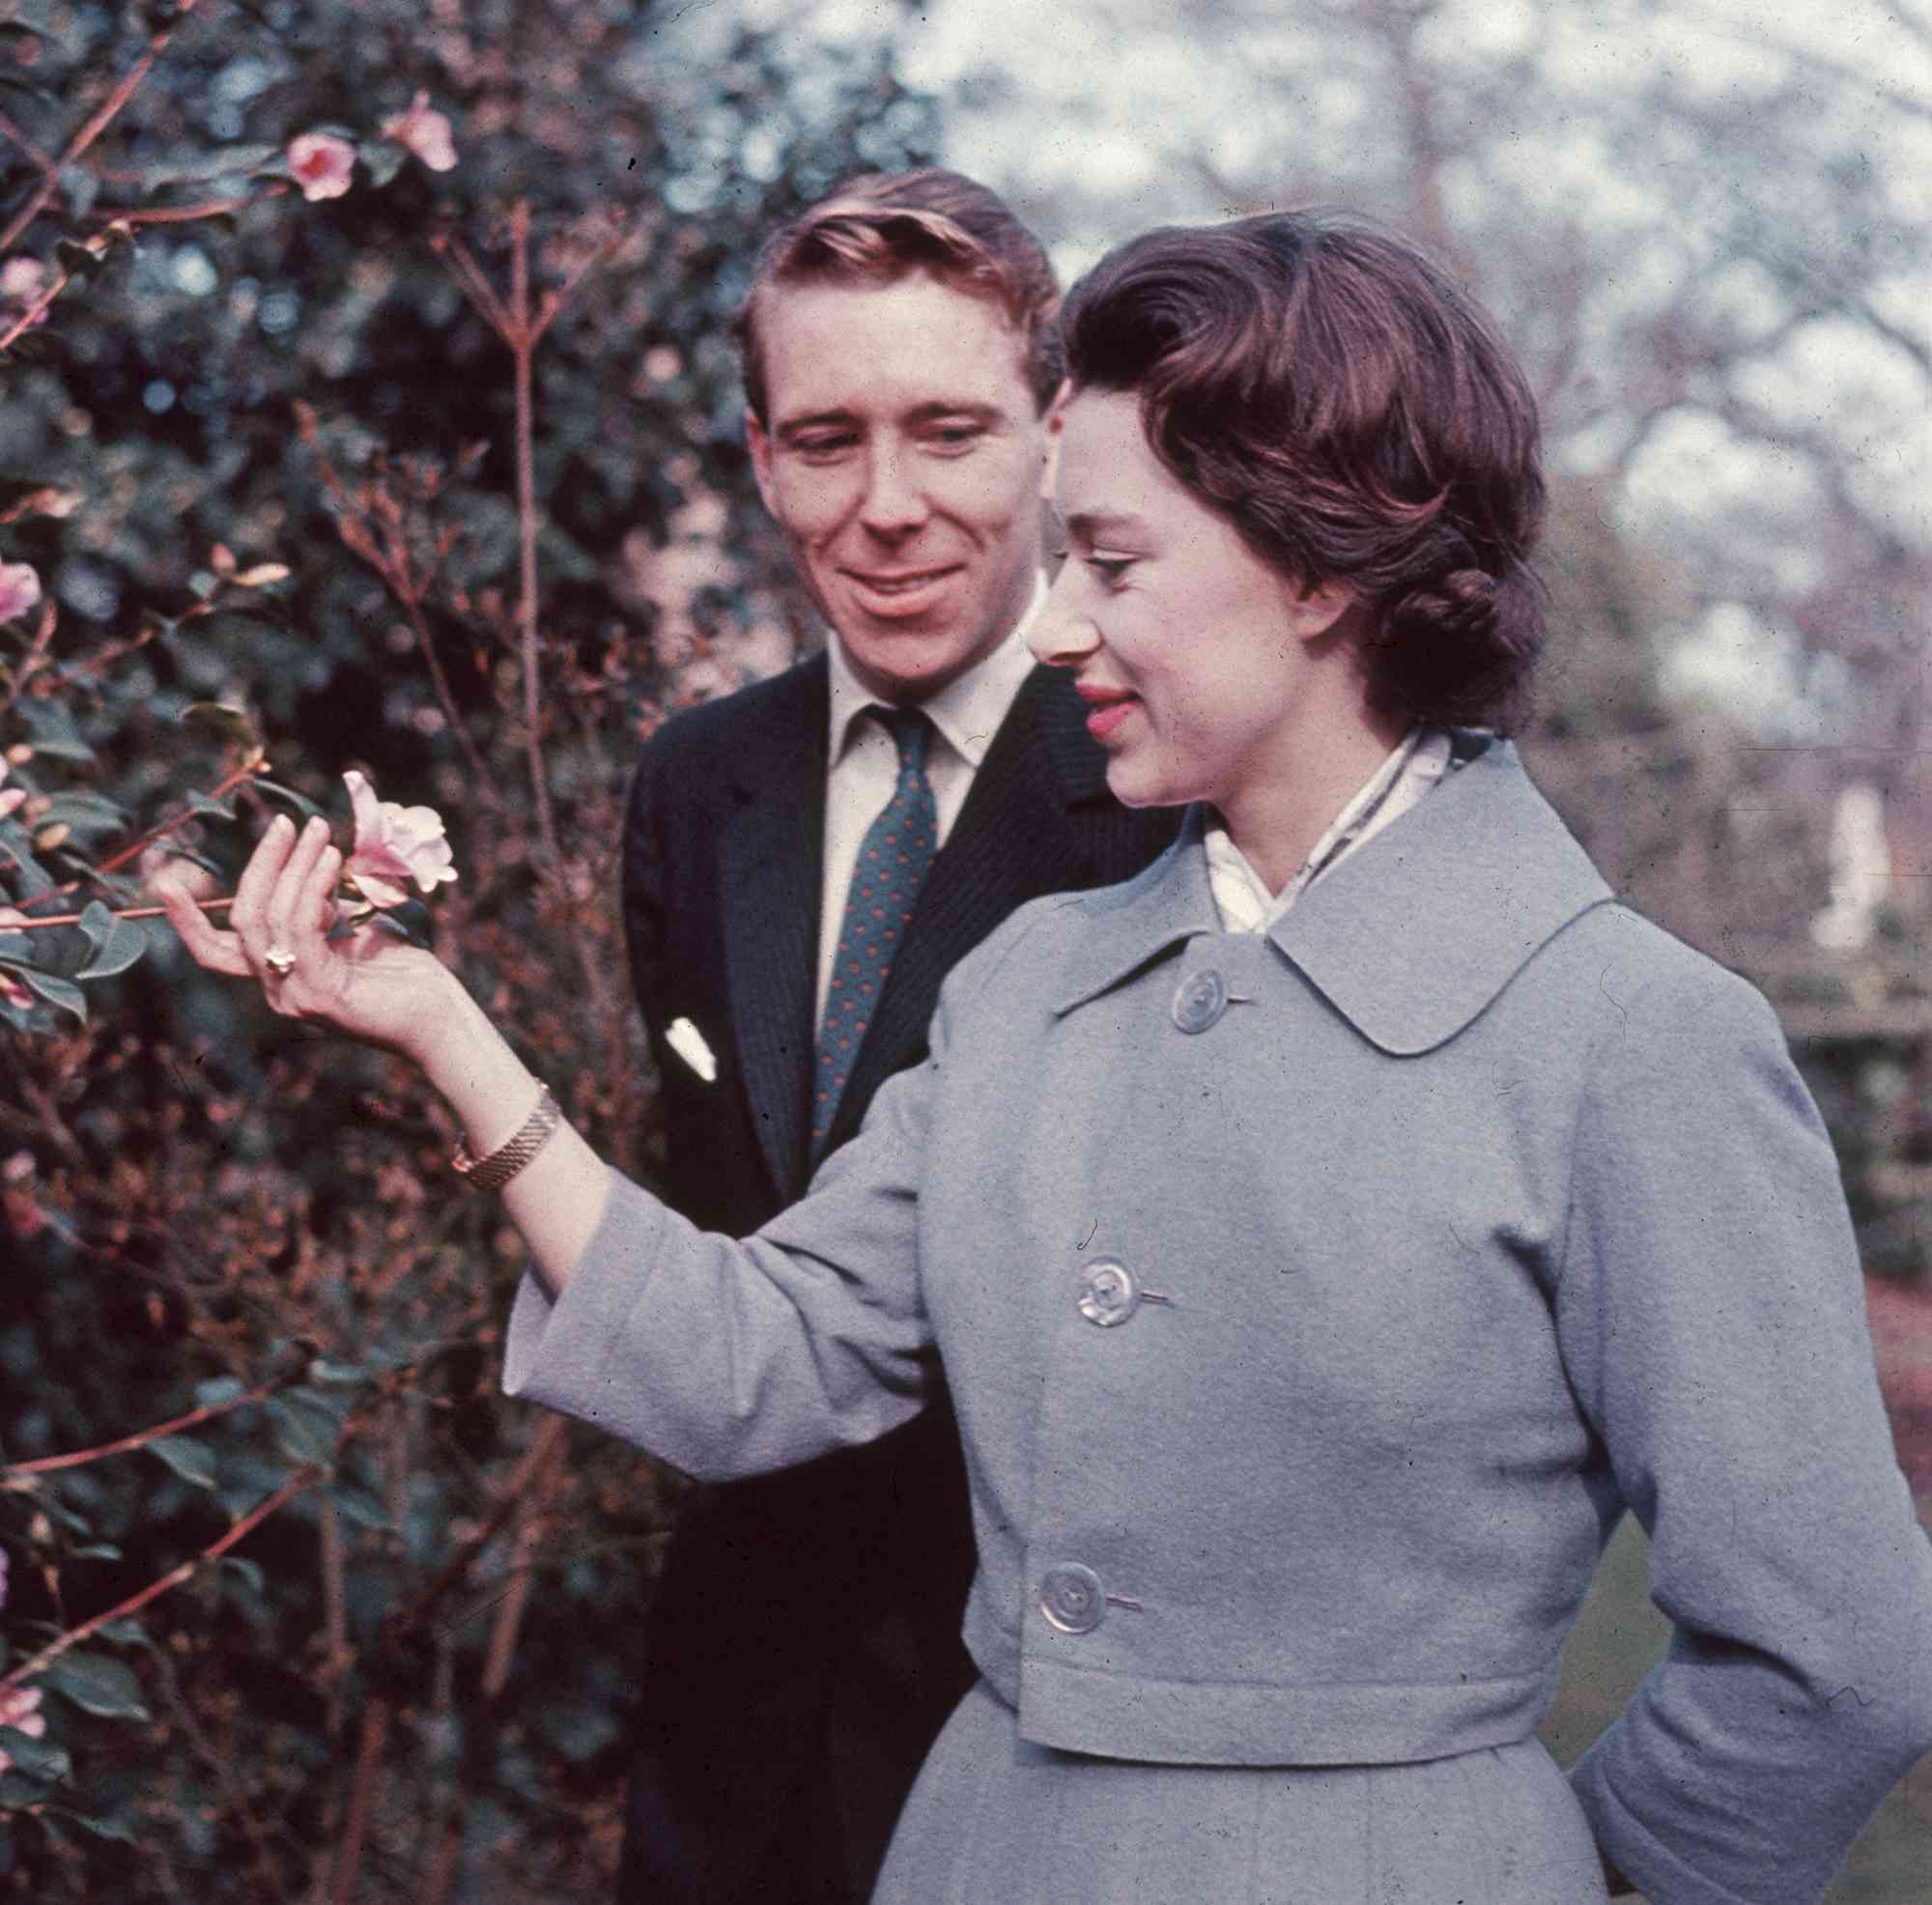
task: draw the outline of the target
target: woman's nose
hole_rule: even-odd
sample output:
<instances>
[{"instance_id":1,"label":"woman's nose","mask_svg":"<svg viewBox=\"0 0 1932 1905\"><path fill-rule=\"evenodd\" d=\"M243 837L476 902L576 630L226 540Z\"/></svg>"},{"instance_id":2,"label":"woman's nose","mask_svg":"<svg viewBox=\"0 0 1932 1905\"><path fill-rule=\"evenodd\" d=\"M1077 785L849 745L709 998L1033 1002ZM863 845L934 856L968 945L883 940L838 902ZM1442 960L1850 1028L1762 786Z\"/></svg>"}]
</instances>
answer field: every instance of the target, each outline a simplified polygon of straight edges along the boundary
<instances>
[{"instance_id":1,"label":"woman's nose","mask_svg":"<svg viewBox=\"0 0 1932 1905\"><path fill-rule=\"evenodd\" d=\"M1048 666L1073 667L1088 657L1100 644L1097 627L1077 602L1078 580L1078 557L1068 556L1026 636L1028 647L1037 661Z\"/></svg>"}]
</instances>

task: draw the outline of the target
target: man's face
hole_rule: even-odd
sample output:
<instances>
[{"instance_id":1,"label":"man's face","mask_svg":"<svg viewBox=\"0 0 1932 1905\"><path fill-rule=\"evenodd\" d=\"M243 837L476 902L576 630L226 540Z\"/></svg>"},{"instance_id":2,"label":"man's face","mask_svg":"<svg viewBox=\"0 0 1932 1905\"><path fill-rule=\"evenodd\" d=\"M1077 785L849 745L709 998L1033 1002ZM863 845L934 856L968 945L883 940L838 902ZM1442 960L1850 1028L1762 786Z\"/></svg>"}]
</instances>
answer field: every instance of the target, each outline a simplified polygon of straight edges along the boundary
<instances>
[{"instance_id":1,"label":"man's face","mask_svg":"<svg viewBox=\"0 0 1932 1905\"><path fill-rule=\"evenodd\" d=\"M1021 341L996 303L958 292L921 271L885 287L806 285L774 290L760 315L769 421L747 420L749 444L763 500L785 533L797 570L838 636L854 673L869 692L891 704L923 700L994 650L1028 608L1040 565L1040 502L1057 418L1039 415L1021 366Z\"/></svg>"}]
</instances>

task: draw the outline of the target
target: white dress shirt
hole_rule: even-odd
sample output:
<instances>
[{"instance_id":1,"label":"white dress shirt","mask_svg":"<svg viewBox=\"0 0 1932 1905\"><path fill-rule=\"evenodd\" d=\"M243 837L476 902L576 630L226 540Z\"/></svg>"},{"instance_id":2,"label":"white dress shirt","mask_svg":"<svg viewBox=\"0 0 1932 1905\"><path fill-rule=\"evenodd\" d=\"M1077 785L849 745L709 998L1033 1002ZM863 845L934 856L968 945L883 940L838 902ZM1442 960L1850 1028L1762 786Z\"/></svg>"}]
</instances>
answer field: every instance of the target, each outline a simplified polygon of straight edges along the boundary
<instances>
[{"instance_id":1,"label":"white dress shirt","mask_svg":"<svg viewBox=\"0 0 1932 1905\"><path fill-rule=\"evenodd\" d=\"M1438 783L1452 763L1452 739L1445 730L1427 731L1419 725L1411 729L1340 812L1282 892L1273 895L1221 824L1209 825L1204 836L1210 890L1225 931L1263 933L1283 916L1311 882L1412 808Z\"/></svg>"},{"instance_id":2,"label":"white dress shirt","mask_svg":"<svg viewBox=\"0 0 1932 1905\"><path fill-rule=\"evenodd\" d=\"M892 798L900 772L896 745L880 720L859 718L878 701L853 675L835 632L828 641L831 691L829 760L814 1025L821 1023L849 887L865 834ZM937 846L942 848L967 799L976 773L1034 665L1024 634L1047 595L1043 577L1022 620L998 648L920 705L936 729L924 763L937 807Z\"/></svg>"}]
</instances>

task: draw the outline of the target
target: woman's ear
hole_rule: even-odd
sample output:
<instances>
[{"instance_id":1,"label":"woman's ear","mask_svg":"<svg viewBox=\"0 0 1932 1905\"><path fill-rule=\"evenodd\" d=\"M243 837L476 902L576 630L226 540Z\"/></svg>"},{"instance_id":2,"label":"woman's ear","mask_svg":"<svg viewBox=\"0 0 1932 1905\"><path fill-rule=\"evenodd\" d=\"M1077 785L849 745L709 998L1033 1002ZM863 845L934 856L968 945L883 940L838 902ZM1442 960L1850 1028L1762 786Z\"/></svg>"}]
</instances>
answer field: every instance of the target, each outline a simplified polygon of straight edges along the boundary
<instances>
[{"instance_id":1,"label":"woman's ear","mask_svg":"<svg viewBox=\"0 0 1932 1905\"><path fill-rule=\"evenodd\" d=\"M1329 635L1357 606L1360 598L1347 582L1335 580L1298 588L1292 584L1288 587L1288 602L1292 630L1303 642L1311 642Z\"/></svg>"},{"instance_id":2,"label":"woman's ear","mask_svg":"<svg viewBox=\"0 0 1932 1905\"><path fill-rule=\"evenodd\" d=\"M1071 394L1071 381L1064 379L1046 410L1044 420L1047 438L1041 479L1040 498L1051 503L1065 424L1065 410Z\"/></svg>"}]
</instances>

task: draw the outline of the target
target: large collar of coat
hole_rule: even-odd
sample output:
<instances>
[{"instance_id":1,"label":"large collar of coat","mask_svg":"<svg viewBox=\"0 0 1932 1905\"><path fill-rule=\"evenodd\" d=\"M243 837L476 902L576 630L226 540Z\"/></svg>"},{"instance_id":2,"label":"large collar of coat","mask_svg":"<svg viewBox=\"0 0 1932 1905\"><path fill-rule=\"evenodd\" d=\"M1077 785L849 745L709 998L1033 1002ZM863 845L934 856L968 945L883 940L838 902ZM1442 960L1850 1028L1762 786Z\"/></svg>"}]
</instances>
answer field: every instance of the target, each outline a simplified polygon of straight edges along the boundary
<instances>
[{"instance_id":1,"label":"large collar of coat","mask_svg":"<svg viewBox=\"0 0 1932 1905\"><path fill-rule=\"evenodd\" d=\"M1512 744L1496 740L1453 772L1413 810L1319 878L1268 931L1276 948L1365 1038L1392 1055L1418 1055L1445 1042L1477 1017L1544 944L1580 914L1613 896L1581 848L1530 782ZM1056 1010L1064 1014L1099 996L1198 935L1220 932L1202 846L1203 810L1194 810L1174 847L1136 880L1082 901L1085 922Z\"/></svg>"}]
</instances>

